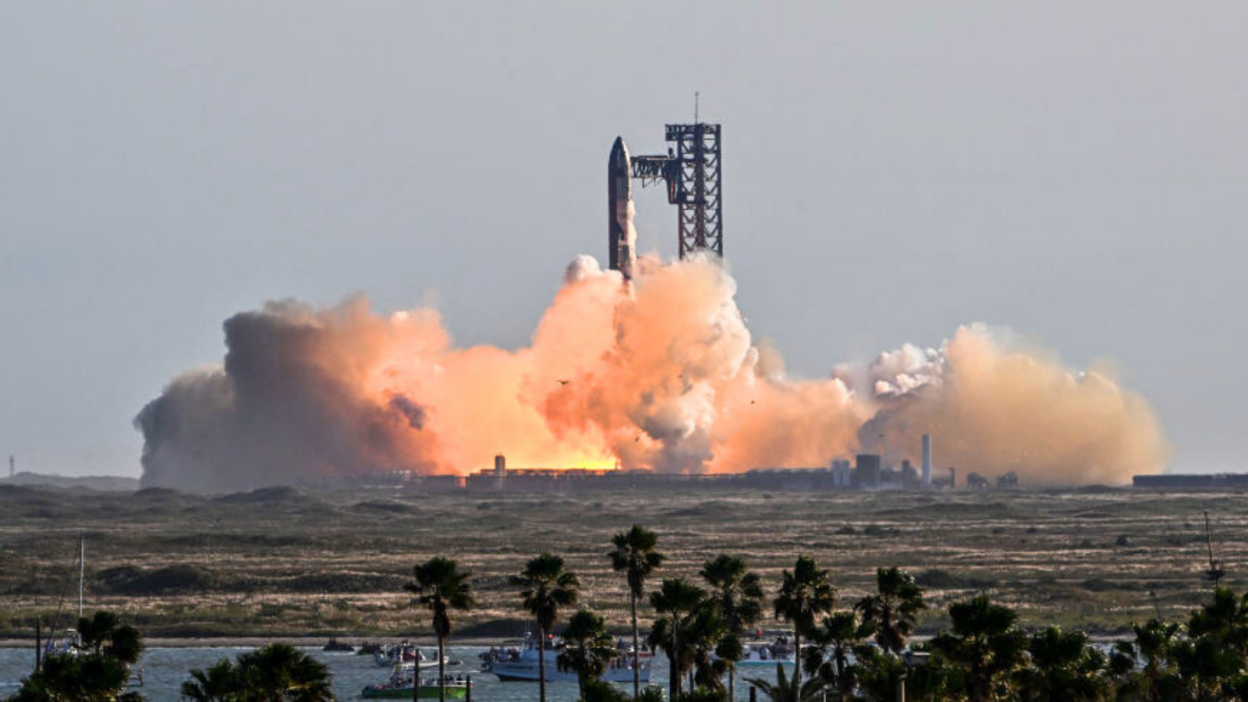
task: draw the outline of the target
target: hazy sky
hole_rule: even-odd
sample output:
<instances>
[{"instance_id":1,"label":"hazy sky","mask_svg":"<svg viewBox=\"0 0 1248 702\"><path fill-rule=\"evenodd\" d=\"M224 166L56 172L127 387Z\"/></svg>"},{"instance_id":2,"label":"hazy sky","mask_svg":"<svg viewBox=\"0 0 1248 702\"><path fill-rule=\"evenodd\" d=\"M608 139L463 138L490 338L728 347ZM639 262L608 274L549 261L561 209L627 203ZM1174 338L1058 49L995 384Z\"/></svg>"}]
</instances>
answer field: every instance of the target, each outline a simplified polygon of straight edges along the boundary
<instances>
[{"instance_id":1,"label":"hazy sky","mask_svg":"<svg viewBox=\"0 0 1248 702\"><path fill-rule=\"evenodd\" d=\"M935 346L961 323L982 321L1010 327L1079 366L1111 358L1125 383L1150 397L1177 451L1175 470L1243 470L1248 449L1244 266L1248 248L1248 6L1243 3L727 3L640 3L553 3L0 3L0 452L17 454L21 470L138 475L141 440L130 421L177 371L221 359L223 319L271 298L293 296L328 305L361 290L382 310L434 303L459 342L523 346L574 254L605 256L606 160L613 137L622 133L635 153L662 152L663 123L691 119L693 91L701 90L703 117L724 124L725 252L754 335L774 340L794 373L822 377L839 361L866 358L906 341ZM641 250L675 253L675 213L657 190L638 199Z\"/></svg>"}]
</instances>

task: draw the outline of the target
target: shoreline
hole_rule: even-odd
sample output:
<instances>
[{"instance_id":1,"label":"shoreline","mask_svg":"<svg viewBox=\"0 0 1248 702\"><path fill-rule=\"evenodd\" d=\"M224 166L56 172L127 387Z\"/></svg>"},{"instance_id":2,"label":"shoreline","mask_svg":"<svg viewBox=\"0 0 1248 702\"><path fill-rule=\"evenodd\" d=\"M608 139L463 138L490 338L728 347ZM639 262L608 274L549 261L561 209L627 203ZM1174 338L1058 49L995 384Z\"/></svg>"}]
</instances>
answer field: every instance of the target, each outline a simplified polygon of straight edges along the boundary
<instances>
[{"instance_id":1,"label":"shoreline","mask_svg":"<svg viewBox=\"0 0 1248 702\"><path fill-rule=\"evenodd\" d=\"M321 648L329 639L325 636L255 636L247 637L143 637L145 649L168 648L257 648L273 642L289 643L300 648ZM357 636L336 637L339 642L357 646L365 642L385 644L396 644L402 641L414 642L418 646L436 646L436 639L430 636L412 637L386 636L377 637ZM446 644L453 646L489 646L498 644L502 637L494 638L470 637L452 637ZM33 648L36 640L32 637L27 639L15 638L0 639L0 649Z\"/></svg>"}]
</instances>

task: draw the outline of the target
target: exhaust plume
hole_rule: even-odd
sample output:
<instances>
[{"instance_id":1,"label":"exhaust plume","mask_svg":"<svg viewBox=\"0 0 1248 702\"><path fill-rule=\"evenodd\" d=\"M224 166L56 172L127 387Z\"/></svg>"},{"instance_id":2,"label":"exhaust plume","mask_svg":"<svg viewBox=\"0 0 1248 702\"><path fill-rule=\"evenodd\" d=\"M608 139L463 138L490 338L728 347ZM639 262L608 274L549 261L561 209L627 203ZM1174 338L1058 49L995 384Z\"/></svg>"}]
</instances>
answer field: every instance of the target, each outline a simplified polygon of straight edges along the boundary
<instances>
[{"instance_id":1,"label":"exhaust plume","mask_svg":"<svg viewBox=\"0 0 1248 702\"><path fill-rule=\"evenodd\" d=\"M134 420L145 439L143 485L207 491L237 490L309 479L389 470L463 474L490 465L492 455L505 452L511 465L731 472L761 467L822 466L860 450L880 450L889 460L917 456L922 433L939 436L937 462L994 476L1013 469L1025 483L1122 483L1135 473L1159 471L1170 457L1161 429L1146 402L1101 371L1073 372L1041 353L1024 349L1007 334L978 324L961 328L937 350L906 345L865 365L840 365L824 380L789 379L777 350L753 341L734 300L736 284L719 263L699 258L667 263L646 256L637 260L631 283L584 255L569 264L562 285L525 348L510 351L490 346L455 348L436 311L424 307L381 317L359 296L327 310L285 300L231 317L225 324L225 362L179 375Z\"/></svg>"}]
</instances>

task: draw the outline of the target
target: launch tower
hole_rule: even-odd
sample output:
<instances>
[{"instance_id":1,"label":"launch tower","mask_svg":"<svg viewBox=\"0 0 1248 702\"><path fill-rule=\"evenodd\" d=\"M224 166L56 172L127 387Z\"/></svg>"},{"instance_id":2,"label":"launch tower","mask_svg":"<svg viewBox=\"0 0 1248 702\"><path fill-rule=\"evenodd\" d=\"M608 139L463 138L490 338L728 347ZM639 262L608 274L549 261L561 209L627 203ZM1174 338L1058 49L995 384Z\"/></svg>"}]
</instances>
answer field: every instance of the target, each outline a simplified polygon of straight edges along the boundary
<instances>
[{"instance_id":1,"label":"launch tower","mask_svg":"<svg viewBox=\"0 0 1248 702\"><path fill-rule=\"evenodd\" d=\"M723 257L722 224L721 125L696 121L691 124L666 124L666 141L673 143L666 155L649 155L629 157L621 138L617 138L609 163L609 177L611 268L628 272L622 251L621 232L619 212L628 210L623 198L631 198L631 192L619 183L620 170L627 167L632 178L640 181L643 187L663 182L667 190L668 202L678 207L678 250L681 259L699 252L710 252Z\"/></svg>"},{"instance_id":2,"label":"launch tower","mask_svg":"<svg viewBox=\"0 0 1248 702\"><path fill-rule=\"evenodd\" d=\"M666 184L669 203L678 207L679 258L701 251L709 251L723 257L722 226L721 144L721 125L698 122L692 124L666 124L666 141L675 143L666 156L638 156L632 160L632 174L644 187L662 181Z\"/></svg>"}]
</instances>

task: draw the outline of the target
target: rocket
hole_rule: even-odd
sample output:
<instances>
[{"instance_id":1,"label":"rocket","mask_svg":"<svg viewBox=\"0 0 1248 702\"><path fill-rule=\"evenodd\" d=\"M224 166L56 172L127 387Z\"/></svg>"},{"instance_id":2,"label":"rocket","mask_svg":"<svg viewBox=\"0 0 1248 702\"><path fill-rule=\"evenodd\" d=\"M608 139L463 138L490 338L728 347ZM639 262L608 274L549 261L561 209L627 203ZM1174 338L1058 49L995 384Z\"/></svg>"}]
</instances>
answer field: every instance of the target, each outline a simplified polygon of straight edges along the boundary
<instances>
[{"instance_id":1,"label":"rocket","mask_svg":"<svg viewBox=\"0 0 1248 702\"><path fill-rule=\"evenodd\" d=\"M608 167L608 194L609 218L608 241L609 267L613 270L619 270L626 280L631 279L635 258L635 231L632 224L633 214L633 205L631 195L631 162L628 150L622 138L618 136L611 149Z\"/></svg>"}]
</instances>

